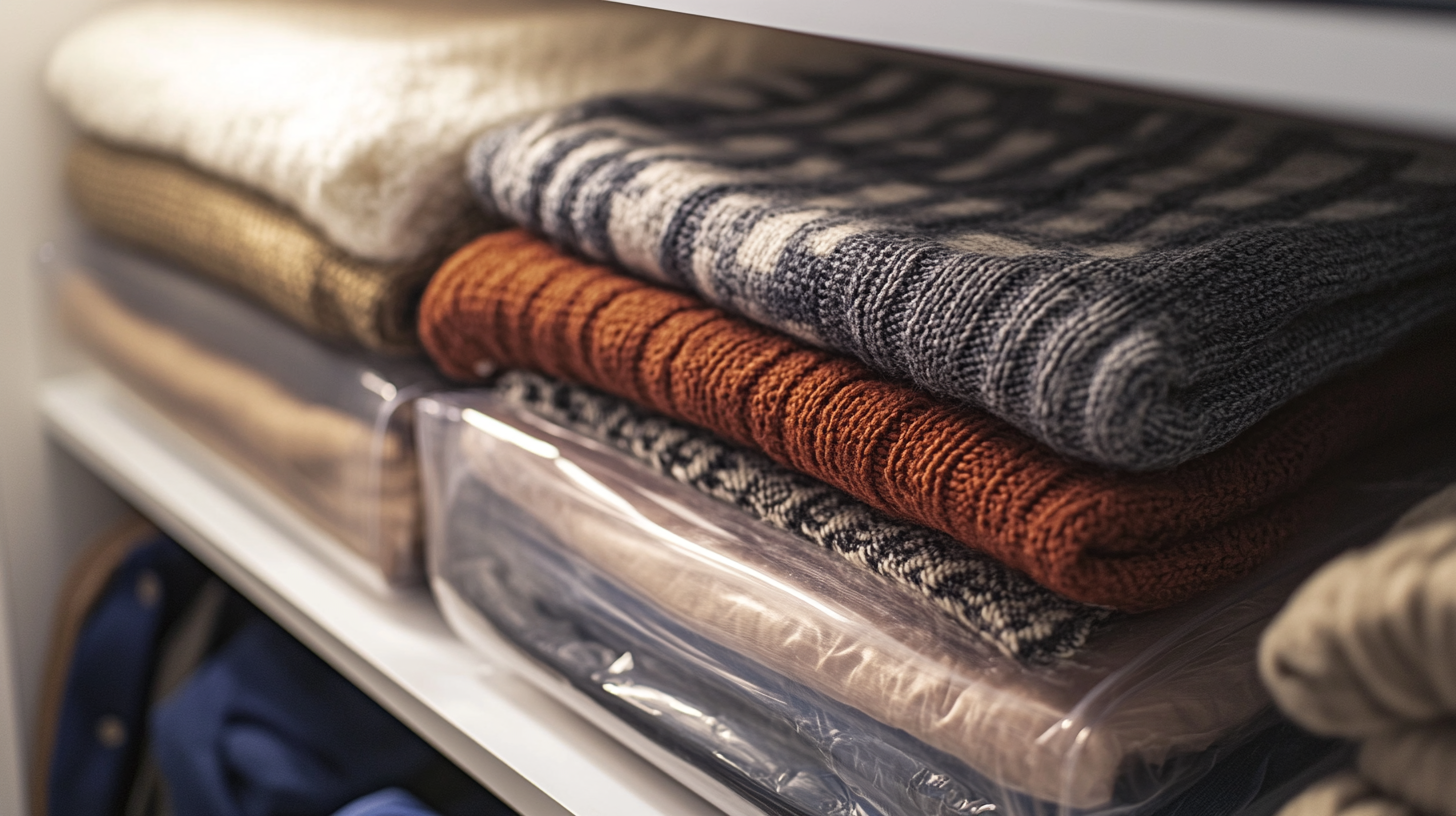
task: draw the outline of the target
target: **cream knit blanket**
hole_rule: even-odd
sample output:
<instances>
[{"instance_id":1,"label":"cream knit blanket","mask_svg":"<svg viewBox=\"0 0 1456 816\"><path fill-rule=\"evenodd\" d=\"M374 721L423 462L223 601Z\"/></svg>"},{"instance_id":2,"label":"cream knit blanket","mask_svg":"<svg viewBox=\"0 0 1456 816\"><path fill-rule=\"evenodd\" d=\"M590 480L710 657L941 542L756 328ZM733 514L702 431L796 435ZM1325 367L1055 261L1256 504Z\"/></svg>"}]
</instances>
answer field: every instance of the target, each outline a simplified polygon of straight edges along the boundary
<instances>
[{"instance_id":1,"label":"cream knit blanket","mask_svg":"<svg viewBox=\"0 0 1456 816\"><path fill-rule=\"evenodd\" d=\"M472 136L510 118L610 92L642 90L790 65L839 64L851 58L850 48L748 26L587 0L485 0L467 5L297 2L216 1L130 3L98 16L66 38L53 55L47 73L48 88L83 129L116 143L180 157L203 169L264 192L304 216L340 247L365 259L400 262L421 255L470 201L463 177L463 153Z\"/></svg>"},{"instance_id":2,"label":"cream knit blanket","mask_svg":"<svg viewBox=\"0 0 1456 816\"><path fill-rule=\"evenodd\" d=\"M1285 816L1372 816L1421 813L1443 816L1456 816L1456 488L1454 484L1413 509L1375 546L1347 554L1327 565L1302 586L1264 635L1260 652L1260 670L1277 703L1296 721L1319 733L1360 740L1358 769L1317 785L1282 811Z\"/></svg>"}]
</instances>

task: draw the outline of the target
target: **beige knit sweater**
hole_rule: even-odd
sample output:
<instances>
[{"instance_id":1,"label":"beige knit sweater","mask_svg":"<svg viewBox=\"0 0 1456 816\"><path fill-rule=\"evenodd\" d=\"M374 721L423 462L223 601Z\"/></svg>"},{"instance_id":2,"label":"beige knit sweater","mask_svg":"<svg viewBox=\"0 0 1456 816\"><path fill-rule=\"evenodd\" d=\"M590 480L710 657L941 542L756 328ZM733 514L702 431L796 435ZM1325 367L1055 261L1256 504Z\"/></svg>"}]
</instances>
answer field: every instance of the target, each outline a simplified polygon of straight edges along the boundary
<instances>
[{"instance_id":1,"label":"beige knit sweater","mask_svg":"<svg viewBox=\"0 0 1456 816\"><path fill-rule=\"evenodd\" d=\"M1262 637L1260 670L1276 701L1293 719L1314 731L1359 741L1357 770L1320 783L1285 809L1284 816L1371 816L1409 814L1456 816L1456 488L1453 484L1409 512L1379 543L1331 561L1301 587Z\"/></svg>"}]
</instances>

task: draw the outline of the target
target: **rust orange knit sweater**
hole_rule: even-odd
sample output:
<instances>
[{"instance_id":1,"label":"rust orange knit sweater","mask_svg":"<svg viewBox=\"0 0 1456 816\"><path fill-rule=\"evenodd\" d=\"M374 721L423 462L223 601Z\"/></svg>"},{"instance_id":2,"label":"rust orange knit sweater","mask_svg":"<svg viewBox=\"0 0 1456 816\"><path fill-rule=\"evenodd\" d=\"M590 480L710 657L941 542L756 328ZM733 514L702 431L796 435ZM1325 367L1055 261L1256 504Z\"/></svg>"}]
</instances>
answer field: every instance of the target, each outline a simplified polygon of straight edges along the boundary
<instances>
[{"instance_id":1,"label":"rust orange knit sweater","mask_svg":"<svg viewBox=\"0 0 1456 816\"><path fill-rule=\"evenodd\" d=\"M1450 334L1362 373L1336 380L1279 410L1224 448L1172 470L1154 473L1122 473L1063 458L997 417L956 406L872 372L862 364L800 343L673 290L664 289L569 256L520 230L481 237L448 260L430 283L422 303L420 335L428 351L447 375L467 381L496 366L521 367L592 385L763 451L776 460L835 486L886 512L948 533L1075 599L1137 612L1170 605L1249 571L1292 533L1298 502L1294 497L1322 466L1388 432L1456 405L1456 338Z\"/></svg>"}]
</instances>

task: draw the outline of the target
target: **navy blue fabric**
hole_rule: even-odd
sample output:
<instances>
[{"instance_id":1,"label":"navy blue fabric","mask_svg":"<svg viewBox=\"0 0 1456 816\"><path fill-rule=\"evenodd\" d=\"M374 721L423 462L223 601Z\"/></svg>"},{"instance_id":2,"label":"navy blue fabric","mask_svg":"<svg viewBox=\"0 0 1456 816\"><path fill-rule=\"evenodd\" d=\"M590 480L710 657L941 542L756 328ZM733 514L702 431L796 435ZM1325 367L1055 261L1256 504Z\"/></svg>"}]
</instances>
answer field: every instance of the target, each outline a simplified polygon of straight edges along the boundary
<instances>
[{"instance_id":1,"label":"navy blue fabric","mask_svg":"<svg viewBox=\"0 0 1456 816\"><path fill-rule=\"evenodd\" d=\"M138 759L146 724L146 713L155 665L164 635L208 577L206 569L176 543L159 535L138 545L120 564L89 612L77 638L66 679L48 778L48 801L51 814L100 816L121 812Z\"/></svg>"},{"instance_id":2,"label":"navy blue fabric","mask_svg":"<svg viewBox=\"0 0 1456 816\"><path fill-rule=\"evenodd\" d=\"M333 812L353 800L384 787L401 784L423 771L438 756L428 745L271 621L261 617L248 623L201 668L187 684L159 705L152 716L153 751L167 786L175 816L314 816Z\"/></svg>"},{"instance_id":3,"label":"navy blue fabric","mask_svg":"<svg viewBox=\"0 0 1456 816\"><path fill-rule=\"evenodd\" d=\"M334 814L334 816L440 816L435 812L405 790L398 788L388 788L368 795L351 803Z\"/></svg>"},{"instance_id":4,"label":"navy blue fabric","mask_svg":"<svg viewBox=\"0 0 1456 816\"><path fill-rule=\"evenodd\" d=\"M406 786L409 792L442 816L514 816L514 811L443 756L437 756L433 765L422 774L416 777Z\"/></svg>"}]
</instances>

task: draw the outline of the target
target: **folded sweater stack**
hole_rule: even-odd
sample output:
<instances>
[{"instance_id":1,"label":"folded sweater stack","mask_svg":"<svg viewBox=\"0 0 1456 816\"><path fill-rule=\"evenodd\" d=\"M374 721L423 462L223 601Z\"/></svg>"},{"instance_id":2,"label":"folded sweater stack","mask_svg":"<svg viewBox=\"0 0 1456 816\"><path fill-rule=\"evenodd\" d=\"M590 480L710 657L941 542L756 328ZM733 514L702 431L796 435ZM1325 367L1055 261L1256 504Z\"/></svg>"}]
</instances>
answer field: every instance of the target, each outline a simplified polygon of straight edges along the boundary
<instances>
[{"instance_id":1,"label":"folded sweater stack","mask_svg":"<svg viewBox=\"0 0 1456 816\"><path fill-rule=\"evenodd\" d=\"M486 213L524 228L483 236L449 258L429 284L420 311L420 339L445 374L464 381L496 379L496 394L925 596L1014 659L1071 678L1068 659L1098 660L1102 608L1139 612L1181 604L1253 571L1286 547L1317 549L1316 516L1331 513L1327 478L1346 457L1456 408L1456 268L1456 154L1326 129L1096 98L894 64L787 75L668 92L598 98L496 128L471 147L468 173ZM818 621L809 606L793 610L696 576L693 557L667 568L644 542L571 519L570 501L526 485L525 465L493 476L495 448L473 471L497 493L533 510L545 534L698 635L949 754L1005 787L991 799L1018 813L1017 793L1079 809L1152 805L1118 787L1145 771L1238 736L1265 699L1253 692L1240 709L1231 690L1253 675L1252 637L1216 641L1231 652L1222 678L1203 651L1210 688L1169 698L1227 716L1195 727L1173 715L1148 733L1186 741L1155 759L1058 748L1049 726L1031 749L960 741L974 734L1017 733L1037 682L1026 679L974 728L947 724L994 696L982 673L951 694L934 668L875 669L891 646ZM828 496L897 538L888 560L874 535L833 537L835 512L795 513L795 479L804 496ZM1113 721L1063 719L1090 744L1116 739ZM1083 606L1059 606L1007 577L1018 573ZM1012 569L1005 574L953 554L955 541ZM1168 671L1137 694L1170 691ZM943 710L910 692L924 681ZM957 575L939 588L925 577Z\"/></svg>"},{"instance_id":2,"label":"folded sweater stack","mask_svg":"<svg viewBox=\"0 0 1456 816\"><path fill-rule=\"evenodd\" d=\"M1225 444L1278 405L1357 362L1374 358L1456 305L1456 157L1304 127L1271 125L1230 116L1071 96L1043 87L969 81L950 73L873 65L859 72L717 87L700 96L626 96L595 100L498 129L477 143L469 159L476 191L487 208L580 253L655 282L691 290L710 302L815 345L838 351L932 393L997 414L1060 453L1118 468L1144 470L1174 466Z\"/></svg>"},{"instance_id":3,"label":"folded sweater stack","mask_svg":"<svg viewBox=\"0 0 1456 816\"><path fill-rule=\"evenodd\" d=\"M434 278L422 307L422 339L446 374L467 379L517 365L596 386L747 445L890 514L943 531L1076 599L1135 611L1170 605L1247 572L1289 538L1299 514L1299 490L1338 457L1455 404L1446 386L1453 336L1435 327L1456 307L1456 158L1326 130L988 82L930 69L874 65L856 71L793 74L671 93L600 98L517 122L484 135L470 151L471 179L486 210L542 233L588 263L518 232L485 237L457 253Z\"/></svg>"},{"instance_id":4,"label":"folded sweater stack","mask_svg":"<svg viewBox=\"0 0 1456 816\"><path fill-rule=\"evenodd\" d=\"M696 300L563 255L521 231L481 238L451 259L433 279L422 307L422 338L447 375L469 379L484 363L526 367L589 384L760 450L783 465L822 480L883 511L944 532L1072 598L1136 612L1171 605L1248 572L1293 532L1299 508L1296 494L1324 465L1381 435L1456 405L1456 337L1447 332L1389 365L1337 380L1286 406L1226 448L1166 473L1121 473L1064 458L994 416L953 405L875 373L854 361L808 347Z\"/></svg>"},{"instance_id":5,"label":"folded sweater stack","mask_svg":"<svg viewBox=\"0 0 1456 816\"><path fill-rule=\"evenodd\" d=\"M608 91L651 89L792 65L847 65L858 59L855 49L747 26L581 0L415 4L206 0L134 3L100 14L63 40L47 68L48 87L85 134L70 155L67 177L73 201L87 221L105 235L175 262L180 269L241 294L338 350L334 363L364 376L379 362L351 356L357 350L418 356L417 309L424 283L448 254L493 225L470 199L462 159L470 140L487 126ZM376 388L391 420L339 409L349 395L322 393L341 378L322 373L315 383L288 382L296 355L221 355L192 332L142 317L79 279L65 288L63 301L74 331L99 359L168 415L293 502L397 581L418 580L422 571L418 495L406 393L388 379L343 382L344 389Z\"/></svg>"},{"instance_id":6,"label":"folded sweater stack","mask_svg":"<svg viewBox=\"0 0 1456 816\"><path fill-rule=\"evenodd\" d=\"M235 286L321 336L387 350L413 349L413 307L424 279L444 255L488 226L470 200L460 169L466 145L484 128L519 116L609 92L649 89L785 66L848 63L853 51L792 35L716 21L579 0L494 0L481 4L372 4L213 1L133 3L98 16L65 39L48 67L48 87L85 133L116 146L84 145L72 161L71 184L83 213L102 230L197 267L198 272Z\"/></svg>"},{"instance_id":7,"label":"folded sweater stack","mask_svg":"<svg viewBox=\"0 0 1456 816\"><path fill-rule=\"evenodd\" d=\"M1456 406L1456 154L1343 132L963 75L939 66L872 62L853 49L744 26L580 0L413 6L210 1L131 4L101 16L62 43L47 82L88 136L72 154L69 183L82 213L105 233L171 258L258 301L322 340L394 353L424 348L448 376L493 385L493 400L530 412L775 529L723 545L750 563L756 546L848 562L856 586L911 600L906 642L859 642L841 628L831 587L814 613L731 595L699 561L670 562L638 535L580 524L580 507L478 450L465 453L480 485L537 513L539 525L668 622L916 744L993 775L1014 795L1075 808L1169 803L1124 788L1140 771L1168 781L1194 753L1235 747L1265 699L1254 678L1249 642L1283 586L1255 582L1203 665L1153 677L1152 709L1101 712L1040 708L1027 688L1043 681L1071 706L1075 661L1136 661L1137 655L1088 650L1125 615L1182 604L1249 573L1309 532L1308 519L1329 505L1320 483L1341 459ZM235 449L267 449L305 474L280 491L319 495L325 518L358 514L348 452L378 448L378 431L314 410L271 382L130 318L101 292L78 284L65 293L76 327L114 367L196 426L236 429ZM413 451L395 439L398 481L384 486L400 528L415 529ZM914 671L892 656L913 640L931 657ZM954 647L965 632L1000 651L995 660ZM1018 733L1015 750L981 738L999 728ZM948 624L957 637L922 642Z\"/></svg>"}]
</instances>

